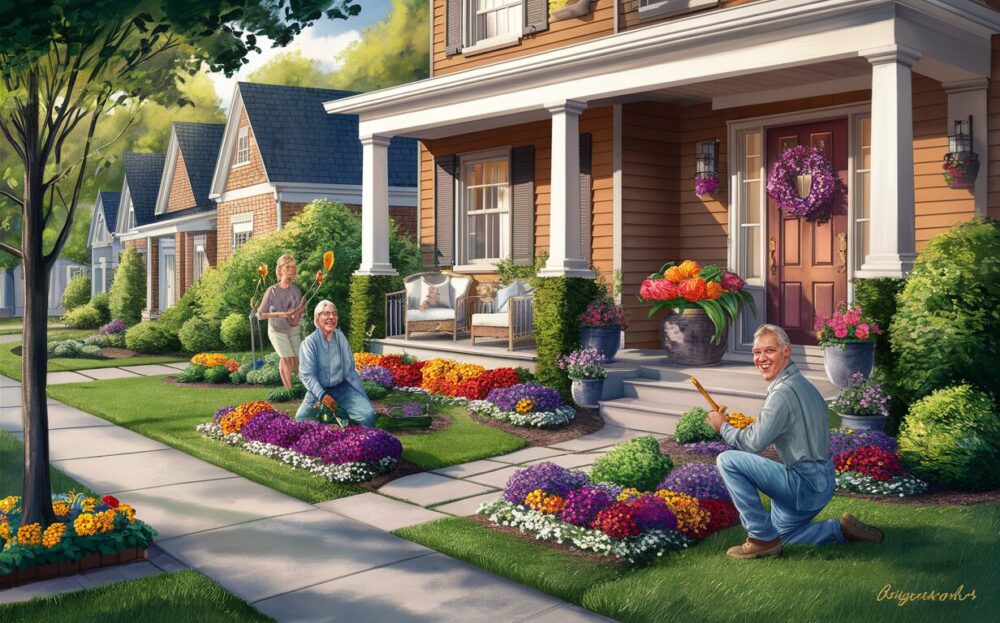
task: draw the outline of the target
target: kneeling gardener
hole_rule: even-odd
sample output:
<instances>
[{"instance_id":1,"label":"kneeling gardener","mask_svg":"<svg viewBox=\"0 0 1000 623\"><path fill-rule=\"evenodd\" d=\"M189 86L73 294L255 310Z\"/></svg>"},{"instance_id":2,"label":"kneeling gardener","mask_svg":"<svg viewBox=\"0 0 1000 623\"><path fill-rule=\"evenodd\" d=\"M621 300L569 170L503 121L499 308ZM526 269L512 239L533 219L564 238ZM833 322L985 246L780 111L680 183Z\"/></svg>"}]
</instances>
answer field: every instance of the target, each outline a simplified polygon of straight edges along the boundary
<instances>
[{"instance_id":1,"label":"kneeling gardener","mask_svg":"<svg viewBox=\"0 0 1000 623\"><path fill-rule=\"evenodd\" d=\"M879 543L883 538L882 532L845 512L838 520L811 521L831 500L835 487L835 470L830 454L830 436L827 405L819 392L791 361L791 345L786 332L778 326L764 324L755 332L753 348L754 363L764 379L770 383L758 420L742 430L729 425L720 411L709 412L708 421L735 450L724 452L717 457L717 465L748 534L746 543L728 549L728 556L741 559L780 555L784 544L819 544L864 541ZM773 442L783 465L758 455ZM759 491L771 498L771 513L764 509Z\"/></svg>"},{"instance_id":2,"label":"kneeling gardener","mask_svg":"<svg viewBox=\"0 0 1000 623\"><path fill-rule=\"evenodd\" d=\"M321 410L316 405L321 403L332 412L345 416L354 424L372 428L375 420L375 413L355 366L352 351L345 336L337 327L339 318L336 306L330 300L321 300L314 309L314 323L317 329L302 342L299 353L301 381L308 391L296 414L296 421L318 420Z\"/></svg>"}]
</instances>

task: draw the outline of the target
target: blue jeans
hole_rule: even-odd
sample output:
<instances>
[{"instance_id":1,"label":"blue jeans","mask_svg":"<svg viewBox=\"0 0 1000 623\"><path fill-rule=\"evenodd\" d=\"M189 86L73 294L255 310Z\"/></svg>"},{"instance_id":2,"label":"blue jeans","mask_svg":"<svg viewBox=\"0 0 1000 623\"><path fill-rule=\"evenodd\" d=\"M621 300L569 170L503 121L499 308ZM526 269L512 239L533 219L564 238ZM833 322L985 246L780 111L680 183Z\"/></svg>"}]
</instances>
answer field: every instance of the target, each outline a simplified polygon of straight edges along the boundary
<instances>
[{"instance_id":1,"label":"blue jeans","mask_svg":"<svg viewBox=\"0 0 1000 623\"><path fill-rule=\"evenodd\" d=\"M734 450L724 452L717 457L717 466L739 512L742 524L751 538L768 541L780 538L784 545L806 543L811 544L846 543L838 521L833 519L812 523L812 519L825 507L832 497L835 486L834 468L831 460L824 463L801 463L790 469L781 464L752 453ZM759 491L771 498L771 513L767 513L760 498Z\"/></svg>"},{"instance_id":2,"label":"blue jeans","mask_svg":"<svg viewBox=\"0 0 1000 623\"><path fill-rule=\"evenodd\" d=\"M337 402L335 413L341 420L348 420L353 424L369 428L373 426L376 418L374 409L366 394L358 390L345 381L331 388L326 388L327 393ZM321 404L319 407L313 406L320 401L310 393L308 393L294 416L297 421L318 421L325 408Z\"/></svg>"}]
</instances>

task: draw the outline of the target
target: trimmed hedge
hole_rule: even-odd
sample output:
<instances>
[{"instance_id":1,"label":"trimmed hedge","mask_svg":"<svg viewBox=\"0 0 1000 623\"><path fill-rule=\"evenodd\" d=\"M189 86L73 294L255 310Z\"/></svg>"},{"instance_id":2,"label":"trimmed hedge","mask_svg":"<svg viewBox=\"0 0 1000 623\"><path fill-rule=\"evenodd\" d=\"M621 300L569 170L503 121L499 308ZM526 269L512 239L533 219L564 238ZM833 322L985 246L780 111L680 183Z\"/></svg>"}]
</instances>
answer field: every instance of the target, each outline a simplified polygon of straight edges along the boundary
<instances>
[{"instance_id":1,"label":"trimmed hedge","mask_svg":"<svg viewBox=\"0 0 1000 623\"><path fill-rule=\"evenodd\" d=\"M116 270L110 292L110 309L112 317L123 320L130 325L134 325L140 321L142 311L146 304L146 269L143 257L134 248L128 248L121 254L118 268Z\"/></svg>"},{"instance_id":2,"label":"trimmed hedge","mask_svg":"<svg viewBox=\"0 0 1000 623\"><path fill-rule=\"evenodd\" d=\"M573 277L546 277L534 279L534 325L537 354L536 377L539 383L555 388L565 397L569 398L570 382L567 373L558 367L558 359L580 346L579 315L585 310L589 303L604 292L603 288L593 280Z\"/></svg>"},{"instance_id":3,"label":"trimmed hedge","mask_svg":"<svg viewBox=\"0 0 1000 623\"><path fill-rule=\"evenodd\" d=\"M354 352L366 351L367 330L374 325L373 336L381 337L385 336L385 294L403 289L403 281L401 277L380 275L352 275L350 289L350 331L348 337L349 344Z\"/></svg>"},{"instance_id":4,"label":"trimmed hedge","mask_svg":"<svg viewBox=\"0 0 1000 623\"><path fill-rule=\"evenodd\" d=\"M215 351L221 349L220 330L220 323L214 320L210 320L197 316L185 321L178 334L181 345L185 351L195 353Z\"/></svg>"},{"instance_id":5,"label":"trimmed hedge","mask_svg":"<svg viewBox=\"0 0 1000 623\"><path fill-rule=\"evenodd\" d=\"M613 483L623 487L633 487L641 491L653 491L674 467L670 457L660 452L658 441L651 435L636 438L618 446L596 460L590 474L590 480L595 483L606 482Z\"/></svg>"},{"instance_id":6,"label":"trimmed hedge","mask_svg":"<svg viewBox=\"0 0 1000 623\"><path fill-rule=\"evenodd\" d=\"M95 329L105 324L105 322L99 310L92 305L89 304L77 307L63 316L63 322L71 328L84 329Z\"/></svg>"},{"instance_id":7,"label":"trimmed hedge","mask_svg":"<svg viewBox=\"0 0 1000 623\"><path fill-rule=\"evenodd\" d=\"M892 369L894 362L890 344L891 322L897 310L898 302L898 297L903 291L906 285L906 280L901 278L855 279L855 300L872 319L884 332L876 338L875 363L877 367L885 369Z\"/></svg>"},{"instance_id":8,"label":"trimmed hedge","mask_svg":"<svg viewBox=\"0 0 1000 623\"><path fill-rule=\"evenodd\" d=\"M91 285L91 280L89 277L79 276L71 279L64 290L62 296L62 304L65 311L69 312L87 303L90 299Z\"/></svg>"},{"instance_id":9,"label":"trimmed hedge","mask_svg":"<svg viewBox=\"0 0 1000 623\"><path fill-rule=\"evenodd\" d=\"M248 315L235 312L225 317L221 323L220 328L220 337L223 344L226 348L232 351L246 351L250 349L251 345L251 340L250 325Z\"/></svg>"},{"instance_id":10,"label":"trimmed hedge","mask_svg":"<svg viewBox=\"0 0 1000 623\"><path fill-rule=\"evenodd\" d=\"M180 348L180 343L176 335L171 333L158 323L150 321L137 324L126 331L125 339L126 347L130 350L142 353L178 352Z\"/></svg>"}]
</instances>

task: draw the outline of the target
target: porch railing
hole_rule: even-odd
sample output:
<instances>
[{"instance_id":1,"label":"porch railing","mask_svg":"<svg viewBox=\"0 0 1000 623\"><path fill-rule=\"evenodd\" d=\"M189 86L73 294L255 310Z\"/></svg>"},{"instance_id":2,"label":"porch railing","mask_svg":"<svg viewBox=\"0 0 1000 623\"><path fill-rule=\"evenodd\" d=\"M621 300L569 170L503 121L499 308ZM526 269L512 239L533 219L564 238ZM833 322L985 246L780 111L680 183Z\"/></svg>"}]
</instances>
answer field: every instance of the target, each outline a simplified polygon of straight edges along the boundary
<instances>
[{"instance_id":1,"label":"porch railing","mask_svg":"<svg viewBox=\"0 0 1000 623\"><path fill-rule=\"evenodd\" d=\"M385 294L385 337L388 338L401 336L405 335L406 309L406 290Z\"/></svg>"}]
</instances>

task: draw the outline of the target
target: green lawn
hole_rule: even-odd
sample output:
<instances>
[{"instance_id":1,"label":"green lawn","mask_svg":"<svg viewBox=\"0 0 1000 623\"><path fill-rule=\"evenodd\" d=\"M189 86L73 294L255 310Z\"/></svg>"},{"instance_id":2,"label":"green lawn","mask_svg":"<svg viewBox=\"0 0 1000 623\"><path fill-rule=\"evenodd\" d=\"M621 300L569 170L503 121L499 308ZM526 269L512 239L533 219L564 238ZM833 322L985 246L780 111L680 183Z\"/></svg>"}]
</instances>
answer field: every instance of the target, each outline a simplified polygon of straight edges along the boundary
<instances>
[{"instance_id":1,"label":"green lawn","mask_svg":"<svg viewBox=\"0 0 1000 623\"><path fill-rule=\"evenodd\" d=\"M531 541L495 531L463 518L451 518L396 531L398 535L617 620L632 622L799 621L994 621L1000 558L1000 504L959 507L924 507L882 504L837 496L820 517L836 517L846 510L885 529L887 536L883 545L859 544L847 546L789 546L781 558L751 561L730 560L724 553L728 547L742 542L746 534L739 526L716 534L687 551L668 555L649 567L632 570L617 564L596 564L590 559L538 546ZM892 599L878 600L879 593L888 584L892 591L919 593L933 591L950 593L962 586L965 594L975 589L977 599L958 602L911 602L902 607Z\"/></svg>"},{"instance_id":2,"label":"green lawn","mask_svg":"<svg viewBox=\"0 0 1000 623\"><path fill-rule=\"evenodd\" d=\"M188 360L187 355L140 355L134 357L114 359L58 358L48 359L48 371L53 372L149 364L170 363ZM16 347L21 346L21 341L0 344L0 374L7 376L16 380L21 380L22 358L11 351ZM66 330L50 330L47 336L49 340L81 339L94 334L93 330Z\"/></svg>"},{"instance_id":3,"label":"green lawn","mask_svg":"<svg viewBox=\"0 0 1000 623\"><path fill-rule=\"evenodd\" d=\"M49 396L272 488L311 503L352 495L362 491L361 487L331 482L301 470L295 470L273 459L252 454L203 437L194 429L196 425L210 420L215 410L224 405L265 399L268 389L259 387L221 388L186 387L164 383L160 376L52 386L48 388ZM399 435L404 447L404 458L430 469L506 453L523 447L526 443L520 438L472 421L463 407L445 407L444 413L453 420L448 428L432 434L409 434ZM274 405L292 413L298 406L297 402Z\"/></svg>"}]
</instances>

